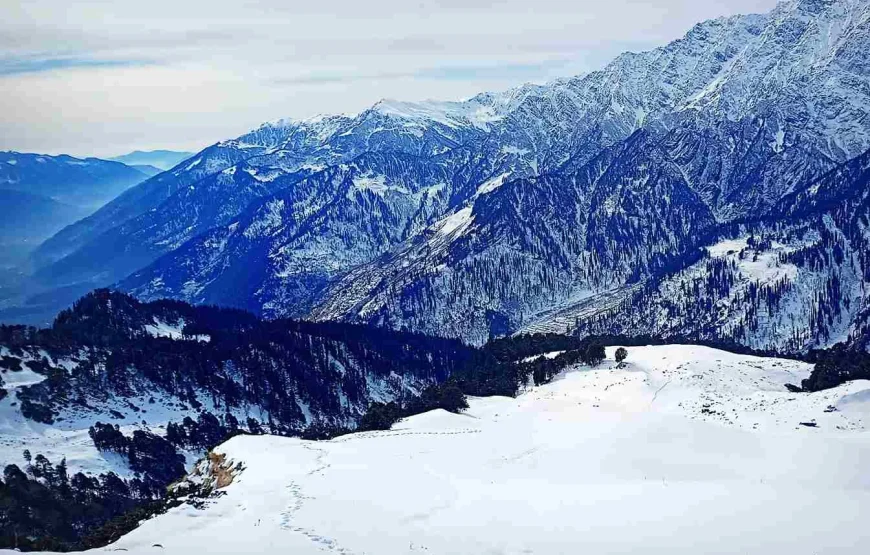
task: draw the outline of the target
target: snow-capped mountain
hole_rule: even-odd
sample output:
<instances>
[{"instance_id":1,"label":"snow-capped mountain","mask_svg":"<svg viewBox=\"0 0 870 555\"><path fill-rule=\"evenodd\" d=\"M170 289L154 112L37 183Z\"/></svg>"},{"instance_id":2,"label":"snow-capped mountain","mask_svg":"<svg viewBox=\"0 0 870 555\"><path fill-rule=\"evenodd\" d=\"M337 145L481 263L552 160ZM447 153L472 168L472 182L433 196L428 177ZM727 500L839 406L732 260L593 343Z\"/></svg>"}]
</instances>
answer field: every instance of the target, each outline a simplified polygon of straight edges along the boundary
<instances>
[{"instance_id":1,"label":"snow-capped mountain","mask_svg":"<svg viewBox=\"0 0 870 555\"><path fill-rule=\"evenodd\" d=\"M45 244L36 257L44 265L37 276L53 286L120 282L120 286L145 299L168 297L249 308L267 316L302 316L370 322L461 337L473 342L533 326L572 327L651 288L665 277L698 269L704 250L725 239L735 224L795 218L780 207L797 193L820 216L815 180L870 149L870 71L864 53L870 45L870 2L855 0L789 0L767 14L723 18L698 24L682 39L649 52L623 54L600 71L543 85L528 85L502 93L485 93L462 102L409 103L386 100L355 116L332 116L267 124L238 139L217 144L126 193L92 217L69 228ZM783 348L824 344L858 329L861 310L848 309L840 323L824 321L804 341L783 340L783 334L742 336L742 342ZM832 186L831 195L860 186L849 176ZM863 291L865 271L855 268L854 286ZM816 298L805 298L808 313L815 313Z\"/></svg>"},{"instance_id":2,"label":"snow-capped mountain","mask_svg":"<svg viewBox=\"0 0 870 555\"><path fill-rule=\"evenodd\" d=\"M843 342L868 347L869 288L870 280L870 234L867 227L870 220L870 151L858 157L783 198L764 218L725 230L707 246L700 260L674 273L615 293L620 300L605 306L592 302L572 307L527 327L531 330L541 331L575 323L585 331L615 333L645 333L658 336L689 336L725 338L761 349L796 351Z\"/></svg>"}]
</instances>

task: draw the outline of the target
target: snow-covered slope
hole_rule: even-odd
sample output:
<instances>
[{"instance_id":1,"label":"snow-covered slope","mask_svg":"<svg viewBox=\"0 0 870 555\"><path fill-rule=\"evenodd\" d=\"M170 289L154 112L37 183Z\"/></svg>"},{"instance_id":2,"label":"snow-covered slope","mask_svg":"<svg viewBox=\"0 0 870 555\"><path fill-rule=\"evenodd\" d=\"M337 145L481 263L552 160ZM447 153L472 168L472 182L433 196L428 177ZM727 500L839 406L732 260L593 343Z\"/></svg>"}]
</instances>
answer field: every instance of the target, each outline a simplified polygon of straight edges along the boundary
<instances>
[{"instance_id":1,"label":"snow-covered slope","mask_svg":"<svg viewBox=\"0 0 870 555\"><path fill-rule=\"evenodd\" d=\"M320 443L273 437L238 436L217 449L231 464L242 463L244 469L204 511L182 506L148 522L106 549L138 553L378 553L657 553L860 554L870 549L862 515L870 511L870 479L864 469L870 457L870 382L854 382L820 393L789 393L784 386L808 375L809 365L790 361L740 356L698 346L631 347L624 368L608 362L596 369L572 368L552 383L511 398L472 399L469 411L459 415L438 411L412 417L388 431L355 434Z\"/></svg>"}]
</instances>

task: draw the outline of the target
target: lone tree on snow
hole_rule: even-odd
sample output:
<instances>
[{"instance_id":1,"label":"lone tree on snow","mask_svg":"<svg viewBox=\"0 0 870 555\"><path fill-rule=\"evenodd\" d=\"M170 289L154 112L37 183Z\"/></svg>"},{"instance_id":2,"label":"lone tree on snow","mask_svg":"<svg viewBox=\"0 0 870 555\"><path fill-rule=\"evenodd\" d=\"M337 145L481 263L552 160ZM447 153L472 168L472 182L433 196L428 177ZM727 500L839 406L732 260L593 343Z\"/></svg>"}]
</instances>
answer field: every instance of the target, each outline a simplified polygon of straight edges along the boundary
<instances>
[{"instance_id":1,"label":"lone tree on snow","mask_svg":"<svg viewBox=\"0 0 870 555\"><path fill-rule=\"evenodd\" d=\"M623 347L619 347L615 353L615 359L617 363L621 365L628 355L627 350Z\"/></svg>"}]
</instances>

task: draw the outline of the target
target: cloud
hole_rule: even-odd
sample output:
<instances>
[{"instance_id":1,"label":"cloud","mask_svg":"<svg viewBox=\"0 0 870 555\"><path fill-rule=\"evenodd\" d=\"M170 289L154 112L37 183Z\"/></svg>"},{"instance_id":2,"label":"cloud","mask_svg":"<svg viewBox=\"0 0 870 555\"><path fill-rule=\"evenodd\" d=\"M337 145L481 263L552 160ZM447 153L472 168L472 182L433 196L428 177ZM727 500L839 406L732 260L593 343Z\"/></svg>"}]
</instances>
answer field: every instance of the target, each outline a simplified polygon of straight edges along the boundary
<instances>
[{"instance_id":1,"label":"cloud","mask_svg":"<svg viewBox=\"0 0 870 555\"><path fill-rule=\"evenodd\" d=\"M362 110L384 96L409 100L468 97L485 90L502 90L528 81L539 82L597 69L622 51L647 49L677 38L700 19L771 8L776 0L495 0L442 0L437 3L389 0L315 2L295 0L150 0L146 2L31 0L24 2L1 0L5 5L0 27L0 149L106 155L118 154L127 149L173 146L194 149L243 132L266 120Z\"/></svg>"},{"instance_id":2,"label":"cloud","mask_svg":"<svg viewBox=\"0 0 870 555\"><path fill-rule=\"evenodd\" d=\"M138 60L109 60L74 58L40 58L38 59L0 59L0 76L4 76L82 68L139 66L152 64L153 62Z\"/></svg>"},{"instance_id":3,"label":"cloud","mask_svg":"<svg viewBox=\"0 0 870 555\"><path fill-rule=\"evenodd\" d=\"M542 61L538 63L486 65L452 65L431 67L404 71L386 71L363 73L345 72L321 73L273 79L272 83L278 85L317 85L339 83L350 84L361 81L405 79L463 81L510 79L519 83L547 78L556 70L570 64L568 59Z\"/></svg>"}]
</instances>

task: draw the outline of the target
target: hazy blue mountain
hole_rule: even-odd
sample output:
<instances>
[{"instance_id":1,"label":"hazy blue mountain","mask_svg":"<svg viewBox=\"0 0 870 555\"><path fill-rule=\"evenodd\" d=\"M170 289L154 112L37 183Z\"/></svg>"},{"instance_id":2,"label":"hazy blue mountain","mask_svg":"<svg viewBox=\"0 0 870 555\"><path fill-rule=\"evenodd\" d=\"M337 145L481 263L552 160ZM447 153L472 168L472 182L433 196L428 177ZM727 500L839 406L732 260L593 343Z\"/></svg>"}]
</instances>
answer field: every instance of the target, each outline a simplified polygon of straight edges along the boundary
<instances>
[{"instance_id":1,"label":"hazy blue mountain","mask_svg":"<svg viewBox=\"0 0 870 555\"><path fill-rule=\"evenodd\" d=\"M4 247L0 259L0 265L7 266L20 263L43 241L66 226L87 215L128 188L148 178L145 173L120 163L91 158L81 159L63 155L58 156L13 152L0 152L0 243ZM6 283L6 278L0 278L0 282Z\"/></svg>"},{"instance_id":2,"label":"hazy blue mountain","mask_svg":"<svg viewBox=\"0 0 870 555\"><path fill-rule=\"evenodd\" d=\"M140 171L121 163L93 158L80 159L65 155L53 156L29 153L9 152L0 152L0 188L24 192L54 199L60 202L92 209L96 209L132 186L144 180L148 176Z\"/></svg>"},{"instance_id":3,"label":"hazy blue mountain","mask_svg":"<svg viewBox=\"0 0 870 555\"><path fill-rule=\"evenodd\" d=\"M163 170L154 166L150 165L131 165L131 166L144 174L148 177L152 177L158 174L165 170Z\"/></svg>"},{"instance_id":4,"label":"hazy blue mountain","mask_svg":"<svg viewBox=\"0 0 870 555\"><path fill-rule=\"evenodd\" d=\"M163 150L143 151L138 150L127 154L110 158L111 160L134 166L152 166L164 171L170 169L194 154L190 152Z\"/></svg>"}]
</instances>

